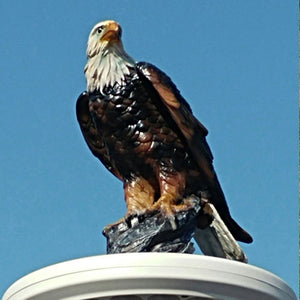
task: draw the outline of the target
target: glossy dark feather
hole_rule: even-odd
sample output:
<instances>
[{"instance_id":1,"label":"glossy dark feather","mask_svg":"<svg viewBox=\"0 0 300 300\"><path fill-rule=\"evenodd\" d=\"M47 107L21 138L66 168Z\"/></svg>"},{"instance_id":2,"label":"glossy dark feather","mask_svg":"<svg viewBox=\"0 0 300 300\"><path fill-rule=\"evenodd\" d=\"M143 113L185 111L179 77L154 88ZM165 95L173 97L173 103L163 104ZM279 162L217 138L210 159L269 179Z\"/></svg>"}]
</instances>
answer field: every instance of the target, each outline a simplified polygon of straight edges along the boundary
<instances>
[{"instance_id":1,"label":"glossy dark feather","mask_svg":"<svg viewBox=\"0 0 300 300\"><path fill-rule=\"evenodd\" d=\"M92 153L102 162L105 167L117 177L122 180L122 177L114 166L112 165L103 140L102 135L96 128L90 114L89 107L89 103L90 97L87 92L83 92L77 99L76 107L76 111L77 119L79 123L82 133L87 144Z\"/></svg>"},{"instance_id":2,"label":"glossy dark feather","mask_svg":"<svg viewBox=\"0 0 300 300\"><path fill-rule=\"evenodd\" d=\"M147 206L140 203L131 205L130 209L141 209L149 207L158 200L161 192L159 187L165 181L176 189L174 195L188 196L192 194L203 195L214 205L231 232L236 239L248 243L252 242L251 236L245 231L231 218L225 198L213 167L213 156L206 140L207 130L194 116L190 107L169 77L153 65L141 62L127 75L123 83L104 88L102 92L82 93L78 99L76 109L78 121L84 137L92 153L117 177L124 182L127 204L144 190L150 195ZM143 182L143 187L136 189L138 180ZM136 193L132 197L128 196L134 188ZM180 184L185 190L180 192Z\"/></svg>"}]
</instances>

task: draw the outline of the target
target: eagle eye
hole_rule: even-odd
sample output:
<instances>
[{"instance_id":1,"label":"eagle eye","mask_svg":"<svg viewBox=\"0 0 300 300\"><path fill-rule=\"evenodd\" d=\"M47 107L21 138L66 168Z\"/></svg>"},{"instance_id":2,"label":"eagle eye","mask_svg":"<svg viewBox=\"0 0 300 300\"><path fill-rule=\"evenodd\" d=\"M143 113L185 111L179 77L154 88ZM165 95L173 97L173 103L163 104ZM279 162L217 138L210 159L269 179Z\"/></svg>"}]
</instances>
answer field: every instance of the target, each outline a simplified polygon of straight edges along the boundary
<instances>
[{"instance_id":1,"label":"eagle eye","mask_svg":"<svg viewBox=\"0 0 300 300\"><path fill-rule=\"evenodd\" d=\"M97 28L97 32L100 34L104 28L104 25L102 25Z\"/></svg>"}]
</instances>

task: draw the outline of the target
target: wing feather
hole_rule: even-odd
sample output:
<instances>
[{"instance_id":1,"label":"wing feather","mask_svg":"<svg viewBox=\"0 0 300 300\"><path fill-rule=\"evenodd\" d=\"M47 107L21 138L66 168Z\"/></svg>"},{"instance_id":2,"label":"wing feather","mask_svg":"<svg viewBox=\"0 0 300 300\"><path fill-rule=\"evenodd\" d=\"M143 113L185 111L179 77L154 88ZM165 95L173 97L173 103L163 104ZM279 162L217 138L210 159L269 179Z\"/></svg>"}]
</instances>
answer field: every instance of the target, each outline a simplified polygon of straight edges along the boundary
<instances>
[{"instance_id":1,"label":"wing feather","mask_svg":"<svg viewBox=\"0 0 300 300\"><path fill-rule=\"evenodd\" d=\"M76 111L77 119L79 123L83 136L88 146L91 151L104 165L104 166L118 178L122 181L122 176L112 164L111 162L101 135L98 131L93 122L90 115L89 106L89 95L87 92L83 92L78 98L76 105Z\"/></svg>"},{"instance_id":2,"label":"wing feather","mask_svg":"<svg viewBox=\"0 0 300 300\"><path fill-rule=\"evenodd\" d=\"M236 239L248 243L252 242L252 237L235 222L231 217L224 195L213 166L213 156L206 139L208 131L202 123L195 118L189 105L181 95L175 85L166 74L151 64L143 62L138 62L137 67L138 73L141 79L149 86L156 91L156 96L160 99L158 105L160 104L162 111L166 109L172 120L172 124L177 128L177 133L183 138L188 150L198 165L200 171L208 184L212 197L211 201L214 205L231 232Z\"/></svg>"},{"instance_id":3,"label":"wing feather","mask_svg":"<svg viewBox=\"0 0 300 300\"><path fill-rule=\"evenodd\" d=\"M145 77L152 85L159 95L162 103L167 109L172 118L175 122L179 131L182 133L189 148L193 156L202 168L205 174L211 178L215 177L213 166L212 167L213 156L209 146L206 140L206 138L208 131L202 123L195 118L189 105L179 92L175 85L168 76L153 65L148 63L140 62L137 65L140 76Z\"/></svg>"}]
</instances>

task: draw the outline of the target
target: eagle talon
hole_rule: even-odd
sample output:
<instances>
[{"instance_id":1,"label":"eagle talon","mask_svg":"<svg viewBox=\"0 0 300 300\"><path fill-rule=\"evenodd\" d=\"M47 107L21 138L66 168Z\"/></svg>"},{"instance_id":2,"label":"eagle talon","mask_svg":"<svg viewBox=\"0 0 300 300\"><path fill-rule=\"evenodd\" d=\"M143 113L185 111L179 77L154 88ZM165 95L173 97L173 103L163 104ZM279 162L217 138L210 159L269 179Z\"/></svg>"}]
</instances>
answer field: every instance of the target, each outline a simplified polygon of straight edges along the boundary
<instances>
[{"instance_id":1,"label":"eagle talon","mask_svg":"<svg viewBox=\"0 0 300 300\"><path fill-rule=\"evenodd\" d=\"M127 213L124 217L124 221L127 225L130 228L134 227L134 225L140 221L139 214L135 213Z\"/></svg>"},{"instance_id":2,"label":"eagle talon","mask_svg":"<svg viewBox=\"0 0 300 300\"><path fill-rule=\"evenodd\" d=\"M126 221L125 217L122 218L115 222L107 225L106 224L105 231L108 231L112 228L117 226L125 221Z\"/></svg>"},{"instance_id":3,"label":"eagle talon","mask_svg":"<svg viewBox=\"0 0 300 300\"><path fill-rule=\"evenodd\" d=\"M137 223L142 223L145 219L147 214L152 213L152 212L146 210L142 212L136 212L128 213L128 211L124 217L124 220L128 226L130 228L134 227Z\"/></svg>"},{"instance_id":4,"label":"eagle talon","mask_svg":"<svg viewBox=\"0 0 300 300\"><path fill-rule=\"evenodd\" d=\"M185 200L184 203L179 204L161 203L161 201L156 202L153 207L153 210L161 212L164 216L168 217L170 216L174 216L180 212L182 211L186 211L194 207L195 206L195 202L193 201L189 201L189 198L186 202Z\"/></svg>"},{"instance_id":5,"label":"eagle talon","mask_svg":"<svg viewBox=\"0 0 300 300\"><path fill-rule=\"evenodd\" d=\"M168 204L164 203L156 202L154 206L153 207L153 211L157 212L163 216L163 218L168 219L170 223L173 230L176 230L177 226L176 227L175 217L178 212L176 206L177 205Z\"/></svg>"}]
</instances>

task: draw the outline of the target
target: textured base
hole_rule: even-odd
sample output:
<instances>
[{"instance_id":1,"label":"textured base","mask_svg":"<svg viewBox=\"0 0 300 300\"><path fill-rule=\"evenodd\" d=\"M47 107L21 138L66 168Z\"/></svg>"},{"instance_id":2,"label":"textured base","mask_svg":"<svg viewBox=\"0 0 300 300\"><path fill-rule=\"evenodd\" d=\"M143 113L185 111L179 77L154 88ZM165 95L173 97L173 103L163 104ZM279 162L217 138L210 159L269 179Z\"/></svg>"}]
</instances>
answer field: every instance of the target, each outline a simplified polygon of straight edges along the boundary
<instances>
[{"instance_id":1,"label":"textured base","mask_svg":"<svg viewBox=\"0 0 300 300\"><path fill-rule=\"evenodd\" d=\"M247 257L240 246L233 237L212 204L202 201L196 197L190 197L187 201L192 208L188 210L179 212L173 218L167 218L159 212L130 217L113 225L109 225L104 228L103 233L107 240L107 254L138 252L161 252L194 253L194 247L191 241L193 237L204 254L243 262L247 262ZM199 224L201 224L202 229L198 228Z\"/></svg>"},{"instance_id":2,"label":"textured base","mask_svg":"<svg viewBox=\"0 0 300 300\"><path fill-rule=\"evenodd\" d=\"M140 215L129 218L118 224L110 226L106 226L103 231L104 236L107 238L107 253L110 254L117 253L140 252L166 252L189 253L193 253L194 251L193 243L190 242L195 230L197 216L201 208L196 202L193 209L185 211L179 212L175 217L167 218L160 213Z\"/></svg>"}]
</instances>

